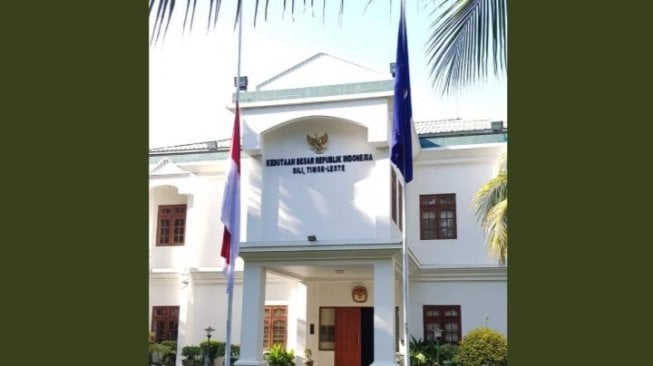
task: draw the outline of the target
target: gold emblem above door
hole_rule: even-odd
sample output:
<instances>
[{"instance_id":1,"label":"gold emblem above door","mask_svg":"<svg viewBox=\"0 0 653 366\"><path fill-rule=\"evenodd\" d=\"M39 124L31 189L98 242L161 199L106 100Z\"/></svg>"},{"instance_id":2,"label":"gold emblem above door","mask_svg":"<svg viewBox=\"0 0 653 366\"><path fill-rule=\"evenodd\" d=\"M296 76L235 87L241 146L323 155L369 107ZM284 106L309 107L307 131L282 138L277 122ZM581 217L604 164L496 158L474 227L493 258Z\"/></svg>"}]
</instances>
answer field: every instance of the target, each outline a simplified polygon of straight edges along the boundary
<instances>
[{"instance_id":1,"label":"gold emblem above door","mask_svg":"<svg viewBox=\"0 0 653 366\"><path fill-rule=\"evenodd\" d=\"M307 135L307 142L311 150L318 154L322 154L327 148L328 136L327 132L323 132L322 134L318 133L314 133L311 135Z\"/></svg>"},{"instance_id":2,"label":"gold emblem above door","mask_svg":"<svg viewBox=\"0 0 653 366\"><path fill-rule=\"evenodd\" d=\"M353 301L360 303L365 302L367 299L367 288L363 286L355 286L352 290L352 295Z\"/></svg>"}]
</instances>

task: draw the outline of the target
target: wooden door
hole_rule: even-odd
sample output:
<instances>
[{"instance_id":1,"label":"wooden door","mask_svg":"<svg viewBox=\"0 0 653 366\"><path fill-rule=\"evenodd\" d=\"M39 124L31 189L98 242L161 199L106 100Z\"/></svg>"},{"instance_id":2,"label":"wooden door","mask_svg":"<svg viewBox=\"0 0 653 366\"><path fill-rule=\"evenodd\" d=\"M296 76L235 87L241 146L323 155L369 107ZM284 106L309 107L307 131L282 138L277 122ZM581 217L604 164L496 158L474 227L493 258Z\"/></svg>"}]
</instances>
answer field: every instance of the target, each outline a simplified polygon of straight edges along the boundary
<instances>
[{"instance_id":1,"label":"wooden door","mask_svg":"<svg viewBox=\"0 0 653 366\"><path fill-rule=\"evenodd\" d=\"M360 308L354 307L336 307L335 332L335 366L361 366L361 312Z\"/></svg>"}]
</instances>

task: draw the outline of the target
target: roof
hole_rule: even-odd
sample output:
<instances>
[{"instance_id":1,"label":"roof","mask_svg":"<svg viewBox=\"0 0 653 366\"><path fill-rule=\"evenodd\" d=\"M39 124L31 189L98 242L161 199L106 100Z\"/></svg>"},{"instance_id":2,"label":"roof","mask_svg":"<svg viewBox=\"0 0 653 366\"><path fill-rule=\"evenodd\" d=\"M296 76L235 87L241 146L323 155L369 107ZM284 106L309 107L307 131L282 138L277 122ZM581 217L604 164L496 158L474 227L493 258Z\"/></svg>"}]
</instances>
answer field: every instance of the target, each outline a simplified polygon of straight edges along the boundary
<instances>
[{"instance_id":1,"label":"roof","mask_svg":"<svg viewBox=\"0 0 653 366\"><path fill-rule=\"evenodd\" d=\"M231 139L219 140L202 142L187 144L165 147L153 148L149 150L149 155L170 155L177 154L200 153L210 152L227 151L230 149L231 143Z\"/></svg>"},{"instance_id":2,"label":"roof","mask_svg":"<svg viewBox=\"0 0 653 366\"><path fill-rule=\"evenodd\" d=\"M468 132L478 133L479 132L505 132L507 125L502 121L492 121L488 119L481 119L465 120L458 118L451 119L434 120L418 121L414 121L415 129L418 136L423 135L446 134L458 134ZM499 128L499 123L501 124Z\"/></svg>"},{"instance_id":3,"label":"roof","mask_svg":"<svg viewBox=\"0 0 653 366\"><path fill-rule=\"evenodd\" d=\"M256 86L256 91L287 89L293 89L319 85L321 86L374 81L391 79L389 72L385 74L381 72L323 52L319 52L272 77L264 81Z\"/></svg>"}]
</instances>

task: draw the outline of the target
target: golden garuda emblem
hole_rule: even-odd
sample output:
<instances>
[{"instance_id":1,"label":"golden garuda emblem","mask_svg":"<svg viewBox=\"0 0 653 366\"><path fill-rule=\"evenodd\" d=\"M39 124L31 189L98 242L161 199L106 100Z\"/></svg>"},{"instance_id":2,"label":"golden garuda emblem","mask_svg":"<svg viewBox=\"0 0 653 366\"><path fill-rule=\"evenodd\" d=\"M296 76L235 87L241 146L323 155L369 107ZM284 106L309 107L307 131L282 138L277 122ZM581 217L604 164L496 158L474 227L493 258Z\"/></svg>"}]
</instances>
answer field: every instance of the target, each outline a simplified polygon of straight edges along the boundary
<instances>
[{"instance_id":1,"label":"golden garuda emblem","mask_svg":"<svg viewBox=\"0 0 653 366\"><path fill-rule=\"evenodd\" d=\"M318 154L322 154L327 148L328 136L327 132L323 132L321 135L318 133L314 133L311 135L307 135L307 142L311 150Z\"/></svg>"}]
</instances>

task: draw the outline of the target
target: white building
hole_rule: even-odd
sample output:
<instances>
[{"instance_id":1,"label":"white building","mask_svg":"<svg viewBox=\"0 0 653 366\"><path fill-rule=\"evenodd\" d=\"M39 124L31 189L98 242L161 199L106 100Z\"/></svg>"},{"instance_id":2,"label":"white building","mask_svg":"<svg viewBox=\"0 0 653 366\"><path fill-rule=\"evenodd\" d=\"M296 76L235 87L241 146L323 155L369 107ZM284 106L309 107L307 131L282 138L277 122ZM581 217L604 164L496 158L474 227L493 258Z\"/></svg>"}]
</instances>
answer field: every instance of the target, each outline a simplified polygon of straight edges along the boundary
<instances>
[{"instance_id":1,"label":"white building","mask_svg":"<svg viewBox=\"0 0 653 366\"><path fill-rule=\"evenodd\" d=\"M299 365L305 348L311 348L316 366L396 365L396 352L401 352L402 321L402 220L406 219L410 266L408 324L410 334L416 338L432 338L432 328L444 328L441 342L456 342L470 329L487 325L507 335L507 268L488 256L483 234L469 204L478 188L497 173L499 157L506 151L507 129L502 122L452 120L415 122L414 179L406 189L406 218L402 216L401 188L389 160L389 143L392 120L393 81L387 76L325 54L318 54L261 84L255 91L241 93L242 149L241 186L241 242L234 296L232 341L241 346L239 365L263 365L263 350L275 342L295 351ZM196 345L206 339L206 327L216 328L211 339L225 341L227 300L220 251L223 229L219 220L230 141L214 141L150 150L150 289L150 325L160 339L177 338L179 351L184 345ZM324 137L328 142L311 144L309 140Z\"/></svg>"}]
</instances>

